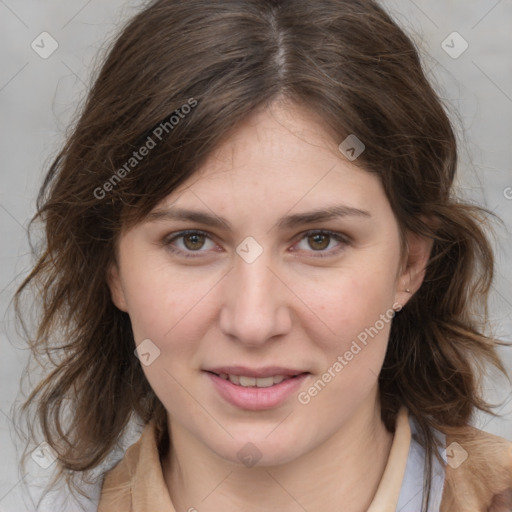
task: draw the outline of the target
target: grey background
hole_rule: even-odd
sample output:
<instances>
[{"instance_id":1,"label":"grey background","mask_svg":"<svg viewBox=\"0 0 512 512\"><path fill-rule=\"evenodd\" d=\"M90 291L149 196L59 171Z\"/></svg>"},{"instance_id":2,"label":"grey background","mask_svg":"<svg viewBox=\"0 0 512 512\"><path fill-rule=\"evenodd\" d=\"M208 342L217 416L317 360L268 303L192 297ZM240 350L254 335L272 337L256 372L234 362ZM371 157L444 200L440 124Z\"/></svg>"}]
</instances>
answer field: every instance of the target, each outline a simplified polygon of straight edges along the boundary
<instances>
[{"instance_id":1,"label":"grey background","mask_svg":"<svg viewBox=\"0 0 512 512\"><path fill-rule=\"evenodd\" d=\"M0 0L0 157L0 391L0 511L26 511L18 500L22 491L11 433L11 406L18 393L20 376L27 357L20 336L16 333L10 302L14 291L29 268L31 261L26 232L27 224L35 209L35 198L43 176L64 138L68 126L90 83L93 60L117 32L119 25L140 8L139 1L61 0ZM512 235L512 29L512 0L385 0L384 4L413 37L423 52L425 67L458 127L461 154L459 185L461 194L484 205L503 219L504 225L498 228L495 242L498 270L491 300L491 313L497 336L512 342ZM502 403L496 410L503 418L495 418L479 415L475 420L476 426L512 440L512 395L504 380L498 381L491 377L485 383L486 397ZM30 46L42 31L47 31L58 43L58 50L44 60ZM440 45L454 30L469 43L468 49L458 58L451 58ZM512 372L512 348L503 348L501 352L508 367ZM447 39L454 52L461 47L457 39Z\"/></svg>"}]
</instances>

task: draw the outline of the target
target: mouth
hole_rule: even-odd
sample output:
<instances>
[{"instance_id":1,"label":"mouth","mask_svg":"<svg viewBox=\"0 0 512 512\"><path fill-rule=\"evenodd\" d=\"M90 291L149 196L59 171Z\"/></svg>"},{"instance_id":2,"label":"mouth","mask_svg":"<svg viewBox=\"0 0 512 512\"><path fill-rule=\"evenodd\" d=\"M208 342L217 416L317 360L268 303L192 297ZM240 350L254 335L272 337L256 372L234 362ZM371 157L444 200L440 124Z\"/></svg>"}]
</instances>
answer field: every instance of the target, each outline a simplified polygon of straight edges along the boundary
<instances>
[{"instance_id":1,"label":"mouth","mask_svg":"<svg viewBox=\"0 0 512 512\"><path fill-rule=\"evenodd\" d=\"M273 375L266 377L254 377L246 375L238 375L230 373L219 373L207 371L210 373L230 382L235 385L245 387L267 388L279 384L283 381L296 378L307 373L308 372L299 373L295 375Z\"/></svg>"},{"instance_id":2,"label":"mouth","mask_svg":"<svg viewBox=\"0 0 512 512\"><path fill-rule=\"evenodd\" d=\"M287 369L280 367L270 367L262 369L251 369L240 367L223 367L203 370L203 374L207 376L212 387L219 397L237 408L252 411L259 411L277 408L284 404L295 394L300 390L311 373L298 370Z\"/></svg>"}]
</instances>

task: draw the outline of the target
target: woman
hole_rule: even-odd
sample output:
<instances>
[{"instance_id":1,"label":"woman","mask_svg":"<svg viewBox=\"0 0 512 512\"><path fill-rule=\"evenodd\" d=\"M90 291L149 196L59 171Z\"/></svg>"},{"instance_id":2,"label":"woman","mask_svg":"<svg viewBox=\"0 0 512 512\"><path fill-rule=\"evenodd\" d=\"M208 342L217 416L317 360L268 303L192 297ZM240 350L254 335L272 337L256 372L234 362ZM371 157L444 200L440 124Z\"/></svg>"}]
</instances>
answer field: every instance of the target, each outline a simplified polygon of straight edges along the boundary
<instances>
[{"instance_id":1,"label":"woman","mask_svg":"<svg viewBox=\"0 0 512 512\"><path fill-rule=\"evenodd\" d=\"M71 485L73 473L97 469L116 445L133 415L145 425L141 438L103 478L98 511L336 510L365 511L506 511L512 507L512 443L468 426L475 410L490 411L479 392L480 370L486 363L505 371L495 349L499 342L485 335L486 325L475 312L484 310L492 278L493 255L485 232L485 211L457 200L452 187L458 158L451 124L424 74L413 43L377 4L371 1L160 0L151 3L127 24L109 53L70 138L49 171L40 196L38 216L46 228L46 249L18 293L33 283L40 286L43 311L32 350L58 354L54 369L29 397L25 409L36 403L43 431Z\"/></svg>"}]
</instances>

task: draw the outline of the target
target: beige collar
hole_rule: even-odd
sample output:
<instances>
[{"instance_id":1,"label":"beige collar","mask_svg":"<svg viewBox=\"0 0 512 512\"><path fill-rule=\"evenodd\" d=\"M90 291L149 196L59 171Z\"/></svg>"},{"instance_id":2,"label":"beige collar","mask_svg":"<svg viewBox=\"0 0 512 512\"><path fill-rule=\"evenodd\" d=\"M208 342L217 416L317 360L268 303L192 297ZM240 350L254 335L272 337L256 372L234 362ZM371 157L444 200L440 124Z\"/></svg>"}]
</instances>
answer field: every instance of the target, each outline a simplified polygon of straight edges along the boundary
<instances>
[{"instance_id":1,"label":"beige collar","mask_svg":"<svg viewBox=\"0 0 512 512\"><path fill-rule=\"evenodd\" d=\"M408 417L408 413L405 408L401 408L397 417L394 437L390 453L383 475L376 493L372 502L367 512L395 512L397 508L401 487L405 472L411 441L411 431Z\"/></svg>"}]
</instances>

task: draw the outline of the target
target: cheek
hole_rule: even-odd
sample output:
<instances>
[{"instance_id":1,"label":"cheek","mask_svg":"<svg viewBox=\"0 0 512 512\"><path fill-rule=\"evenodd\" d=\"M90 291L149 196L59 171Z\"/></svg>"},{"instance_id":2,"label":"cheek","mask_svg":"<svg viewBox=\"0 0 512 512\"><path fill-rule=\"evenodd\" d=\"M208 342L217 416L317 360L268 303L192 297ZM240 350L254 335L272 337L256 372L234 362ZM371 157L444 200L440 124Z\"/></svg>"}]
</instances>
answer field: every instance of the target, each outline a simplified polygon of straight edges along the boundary
<instances>
[{"instance_id":1,"label":"cheek","mask_svg":"<svg viewBox=\"0 0 512 512\"><path fill-rule=\"evenodd\" d=\"M141 262L138 258L126 266L124 288L136 341L146 338L154 339L164 345L176 338L175 333L179 332L186 324L190 330L191 325L190 318L204 314L205 306L208 302L208 294L214 287L218 279L215 275L204 274L200 275L196 272L186 269L181 271L171 266L160 258Z\"/></svg>"},{"instance_id":2,"label":"cheek","mask_svg":"<svg viewBox=\"0 0 512 512\"><path fill-rule=\"evenodd\" d=\"M128 300L128 307L135 340L137 345L148 338L156 347L158 355L147 365L143 364L142 368L151 387L168 410L177 413L190 407L190 398L181 385L187 378L186 372L199 364L195 362L199 356L199 341L204 338L204 333L211 320L212 305L209 292L218 280L205 274L202 278L194 278L189 269L188 276L173 269L172 273L167 265L156 263L144 266L135 264L125 268L125 289Z\"/></svg>"},{"instance_id":3,"label":"cheek","mask_svg":"<svg viewBox=\"0 0 512 512\"><path fill-rule=\"evenodd\" d=\"M324 331L330 334L320 342L327 347L334 344L336 349L342 349L366 329L373 327L377 321L377 326L384 336L388 335L389 320L393 312L392 308L395 295L395 285L392 272L388 268L367 266L362 265L338 270L325 277L325 282L318 281L313 284L307 281L302 281L302 286L297 290L297 295L305 298L305 302L317 318L316 324L327 326ZM386 324L382 327L381 315L386 315Z\"/></svg>"},{"instance_id":4,"label":"cheek","mask_svg":"<svg viewBox=\"0 0 512 512\"><path fill-rule=\"evenodd\" d=\"M375 388L387 349L389 334L394 314L392 307L394 295L390 281L368 273L368 279L359 279L360 276L353 274L336 282L338 286L329 288L329 292L315 299L321 320L335 333L325 337L318 336L315 341L323 354L325 365L322 369L319 378L325 385L316 381L301 397L303 404L316 399L315 414L326 422L341 422L363 402ZM344 404L333 411L332 404Z\"/></svg>"}]
</instances>

